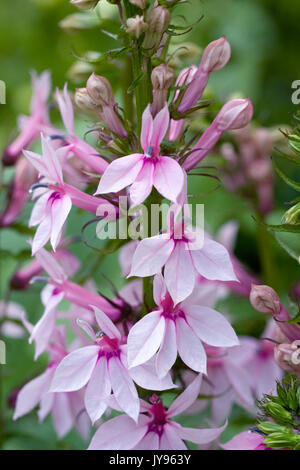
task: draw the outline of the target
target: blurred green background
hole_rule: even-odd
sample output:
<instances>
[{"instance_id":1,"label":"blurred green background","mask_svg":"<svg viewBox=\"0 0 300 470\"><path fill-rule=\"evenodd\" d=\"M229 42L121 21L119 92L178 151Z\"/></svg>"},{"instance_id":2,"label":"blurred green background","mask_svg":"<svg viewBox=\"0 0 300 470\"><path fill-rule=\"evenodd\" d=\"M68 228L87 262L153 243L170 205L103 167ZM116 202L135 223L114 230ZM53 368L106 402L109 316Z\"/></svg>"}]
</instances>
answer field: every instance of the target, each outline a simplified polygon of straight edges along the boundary
<instances>
[{"instance_id":1,"label":"blurred green background","mask_svg":"<svg viewBox=\"0 0 300 470\"><path fill-rule=\"evenodd\" d=\"M232 46L232 57L227 67L213 76L209 83L222 101L237 91L250 97L255 104L255 118L261 125L278 127L291 122L296 107L291 102L291 82L300 78L299 55L299 40L300 6L299 0L207 0L191 0L178 10L178 21L182 21L179 15L183 13L189 23L204 14L204 18L189 35L177 38L176 43L192 41L202 48L209 42L225 34ZM58 24L66 15L76 12L67 0L12 0L8 2L1 1L0 10L0 79L5 81L7 88L7 104L0 106L0 150L4 148L8 141L14 134L17 115L28 113L31 91L29 72L34 69L40 72L46 69L51 70L53 85L61 87L68 78L71 89L85 84L79 77L74 84L70 79L74 74L74 54L80 56L87 50L103 52L119 45L98 30L89 30L67 34ZM6 417L5 432L8 436L2 446L6 449L85 448L84 444L74 431L59 443L49 420L38 426L36 415L32 414L15 423L11 422L11 412L7 405L7 399L11 391L42 371L45 364L45 357L33 364L33 347L28 345L26 340L7 340L7 365L2 367L2 390L1 405ZM213 230L232 218L238 218L240 229L236 251L242 259L249 261L253 268L257 268L256 228L247 203L222 189L205 197L206 220ZM262 330L264 320L249 305L248 301L231 295L220 306L220 310L230 313L239 333L257 334ZM282 289L288 287L299 278L298 265L280 248L274 244L276 269L280 271ZM24 293L13 292L10 298L24 305L31 321L35 322L43 310L39 300L39 287L35 286ZM7 229L1 231L1 248L16 255L26 248L27 235ZM295 196L283 183L276 181L277 208L269 220L278 224L283 211L283 203ZM1 298L6 294L5 285L20 262L15 257L1 257ZM117 256L113 255L100 268L117 286L121 285L118 269ZM79 233L78 216L82 224L90 218L74 209L68 227L69 234ZM227 436L248 425L248 418L240 413L235 413ZM95 255L81 245L74 245L73 250L80 258L92 263ZM101 0L99 14L106 18L113 19L117 9ZM107 69L108 77L117 85L116 69L112 67ZM25 224L31 208L30 204L19 220ZM94 275L97 285L103 281L100 270ZM3 177L5 182L9 180L13 170L7 169ZM208 190L211 183L203 180L201 192ZM192 182L192 192L199 192L199 182ZM105 67L100 65L97 70L105 75ZM105 284L100 286L103 291L108 292L108 288ZM83 129L83 121L77 124ZM54 112L54 121L58 116Z\"/></svg>"}]
</instances>

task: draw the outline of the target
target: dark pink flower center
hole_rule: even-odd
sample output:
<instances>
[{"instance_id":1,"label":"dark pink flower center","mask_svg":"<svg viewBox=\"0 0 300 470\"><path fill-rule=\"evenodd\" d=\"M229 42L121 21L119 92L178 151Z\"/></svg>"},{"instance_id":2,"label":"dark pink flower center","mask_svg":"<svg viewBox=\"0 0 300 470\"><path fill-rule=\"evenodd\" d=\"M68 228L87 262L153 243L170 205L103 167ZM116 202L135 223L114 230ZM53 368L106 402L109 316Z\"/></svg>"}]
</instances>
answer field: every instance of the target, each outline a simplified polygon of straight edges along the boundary
<instances>
[{"instance_id":1,"label":"dark pink flower center","mask_svg":"<svg viewBox=\"0 0 300 470\"><path fill-rule=\"evenodd\" d=\"M152 416L152 419L148 426L148 432L154 432L160 436L163 434L164 425L167 423L167 415L166 410L161 401L158 397L157 400L152 406L150 412Z\"/></svg>"},{"instance_id":2,"label":"dark pink flower center","mask_svg":"<svg viewBox=\"0 0 300 470\"><path fill-rule=\"evenodd\" d=\"M98 358L99 359L104 356L108 359L112 357L120 357L119 340L116 338L110 338L107 336L102 336L100 340L98 340L99 349Z\"/></svg>"}]
</instances>

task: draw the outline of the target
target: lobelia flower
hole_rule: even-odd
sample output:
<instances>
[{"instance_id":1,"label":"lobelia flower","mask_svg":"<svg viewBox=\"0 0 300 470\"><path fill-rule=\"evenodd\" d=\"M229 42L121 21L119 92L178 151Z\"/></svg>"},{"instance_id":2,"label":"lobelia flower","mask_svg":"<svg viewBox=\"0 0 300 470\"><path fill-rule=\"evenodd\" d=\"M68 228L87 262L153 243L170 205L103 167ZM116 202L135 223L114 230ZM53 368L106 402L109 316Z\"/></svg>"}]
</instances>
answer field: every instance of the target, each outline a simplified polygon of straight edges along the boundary
<instances>
[{"instance_id":1,"label":"lobelia flower","mask_svg":"<svg viewBox=\"0 0 300 470\"><path fill-rule=\"evenodd\" d=\"M24 336L24 329L22 325L18 324L18 322L22 322L26 314L22 306L14 302L7 302L0 300L0 324L1 322L0 330L0 334L9 337L15 338L19 338ZM3 322L3 317L5 319Z\"/></svg>"},{"instance_id":2,"label":"lobelia flower","mask_svg":"<svg viewBox=\"0 0 300 470\"><path fill-rule=\"evenodd\" d=\"M33 255L50 240L54 252L60 241L63 227L73 204L90 212L96 213L102 203L109 214L112 214L111 207L114 211L113 218L116 212L114 206L102 199L91 196L68 184L64 183L61 162L62 155L59 150L54 150L50 141L41 135L42 149L42 156L30 151L24 151L24 155L43 177L40 184L35 187L34 197L41 195L33 209L30 217L29 226L39 225L34 236L32 244L32 253Z\"/></svg>"},{"instance_id":3,"label":"lobelia flower","mask_svg":"<svg viewBox=\"0 0 300 470\"><path fill-rule=\"evenodd\" d=\"M198 444L205 444L215 439L222 433L227 424L219 428L204 429L184 427L171 419L184 412L196 399L199 393L201 382L201 375L198 375L182 394L178 396L167 409L156 394L151 396L150 403L140 399L140 413L137 422L132 421L127 415L122 415L109 420L100 426L93 437L88 449L89 450L186 450L187 448L184 441L189 441Z\"/></svg>"},{"instance_id":4,"label":"lobelia flower","mask_svg":"<svg viewBox=\"0 0 300 470\"><path fill-rule=\"evenodd\" d=\"M141 145L145 154L136 153L115 160L110 164L100 180L98 188L95 194L100 194L113 192L117 192L126 187L130 186L129 191L131 202L135 206L140 204L150 195L153 185L163 197L175 202L181 191L184 183L184 174L179 164L173 158L166 156L160 156L160 144L167 131L169 124L169 113L167 103L164 107L153 120L150 110L150 104L144 112L142 120Z\"/></svg>"},{"instance_id":5,"label":"lobelia flower","mask_svg":"<svg viewBox=\"0 0 300 470\"><path fill-rule=\"evenodd\" d=\"M60 111L62 119L68 134L64 139L67 143L65 151L75 156L99 174L103 173L108 165L108 164L98 153L95 149L86 142L78 137L75 133L74 126L74 113L72 101L68 92L67 84L66 82L63 92L63 97L58 89L56 91L56 98Z\"/></svg>"},{"instance_id":6,"label":"lobelia flower","mask_svg":"<svg viewBox=\"0 0 300 470\"><path fill-rule=\"evenodd\" d=\"M200 64L191 81L190 81L178 107L178 112L183 113L192 108L200 98L209 80L210 73L219 70L225 66L230 58L231 54L231 50L230 45L224 36L210 43L204 50Z\"/></svg>"},{"instance_id":7,"label":"lobelia flower","mask_svg":"<svg viewBox=\"0 0 300 470\"><path fill-rule=\"evenodd\" d=\"M154 117L161 109L163 109L167 101L168 93L169 89L173 82L174 76L174 72L172 68L163 63L153 69L151 76L151 80L153 88L153 102L151 106L151 112Z\"/></svg>"},{"instance_id":8,"label":"lobelia flower","mask_svg":"<svg viewBox=\"0 0 300 470\"><path fill-rule=\"evenodd\" d=\"M79 390L87 385L85 393L85 407L93 423L99 419L109 406L109 398L112 392L118 406L135 421L137 421L140 408L140 402L134 381L142 387L148 389L163 390L175 387L169 375L162 379L157 378L153 361L128 371L126 340L115 325L101 310L94 308L96 320L100 331L96 334L90 324L83 320L78 320L79 324L92 340L94 344L74 351L64 358L58 367L51 386L51 391L69 392Z\"/></svg>"},{"instance_id":9,"label":"lobelia flower","mask_svg":"<svg viewBox=\"0 0 300 470\"><path fill-rule=\"evenodd\" d=\"M161 274L155 275L153 288L155 301L158 309L146 315L131 328L128 337L128 362L130 367L134 367L144 363L154 356L158 350L156 358L156 370L159 377L164 377L172 367L176 360L178 352L183 362L192 369L198 372L206 373L206 354L202 342L215 346L229 347L239 344L236 334L226 319L218 312L207 306L199 305L199 293L196 299L192 297L175 306L167 290L165 282Z\"/></svg>"},{"instance_id":10,"label":"lobelia flower","mask_svg":"<svg viewBox=\"0 0 300 470\"><path fill-rule=\"evenodd\" d=\"M243 128L251 121L253 114L253 105L250 99L246 98L247 99L235 99L228 102L223 106L212 123L204 132L198 141L192 149L190 155L187 157L182 166L186 171L188 171L195 167L210 151L215 145L226 130L230 130Z\"/></svg>"},{"instance_id":11,"label":"lobelia flower","mask_svg":"<svg viewBox=\"0 0 300 470\"><path fill-rule=\"evenodd\" d=\"M20 133L16 140L9 145L4 151L3 156L3 165L13 165L22 153L23 149L30 147L39 136L41 132L49 135L54 132L54 128L50 124L49 120L47 104L51 88L50 72L45 71L38 77L35 71L31 74L33 90L33 95L31 103L31 116L21 116L19 119L19 123Z\"/></svg>"},{"instance_id":12,"label":"lobelia flower","mask_svg":"<svg viewBox=\"0 0 300 470\"><path fill-rule=\"evenodd\" d=\"M185 221L174 222L174 216L171 210L171 215L168 219L168 228L166 233L160 234L150 238L146 238L140 241L133 255L130 276L147 277L161 272L161 270L164 266L164 276L167 288L175 305L186 298L193 292L199 274L209 280L234 281L238 281L233 269L228 251L219 243L209 238L205 234L203 242L203 232L195 230Z\"/></svg>"},{"instance_id":13,"label":"lobelia flower","mask_svg":"<svg viewBox=\"0 0 300 470\"><path fill-rule=\"evenodd\" d=\"M255 432L249 431L245 431L238 434L225 444L222 444L221 447L225 450L273 450L272 448L268 447L263 443L265 436L261 434Z\"/></svg>"},{"instance_id":14,"label":"lobelia flower","mask_svg":"<svg viewBox=\"0 0 300 470\"><path fill-rule=\"evenodd\" d=\"M87 421L87 416L83 413L84 407L83 398L81 392L65 393L54 393L48 392L57 367L60 362L67 354L65 343L65 327L61 325L53 331L53 340L48 349L50 356L50 362L45 372L29 382L18 393L13 420L16 420L30 412L39 404L38 417L41 423L51 413L55 430L60 439L64 436L75 426L83 437L87 440L89 432L89 425Z\"/></svg>"},{"instance_id":15,"label":"lobelia flower","mask_svg":"<svg viewBox=\"0 0 300 470\"><path fill-rule=\"evenodd\" d=\"M180 87L185 86L190 84L194 77L197 71L197 67L194 65L183 69L180 73L178 77L176 82L176 86ZM184 128L186 120L184 119L177 120L171 119L170 122L169 136L168 137L170 141L174 141L178 139ZM180 94L180 90L176 90L173 101L174 103Z\"/></svg>"}]
</instances>

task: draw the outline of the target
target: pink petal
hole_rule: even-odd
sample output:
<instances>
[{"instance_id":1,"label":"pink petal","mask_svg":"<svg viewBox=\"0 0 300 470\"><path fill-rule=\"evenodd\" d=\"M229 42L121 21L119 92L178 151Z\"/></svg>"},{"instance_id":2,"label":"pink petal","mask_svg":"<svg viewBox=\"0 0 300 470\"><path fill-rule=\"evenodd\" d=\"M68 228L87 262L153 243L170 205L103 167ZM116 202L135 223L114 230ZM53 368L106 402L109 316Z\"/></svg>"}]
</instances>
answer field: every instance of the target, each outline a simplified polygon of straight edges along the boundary
<instances>
[{"instance_id":1,"label":"pink petal","mask_svg":"<svg viewBox=\"0 0 300 470\"><path fill-rule=\"evenodd\" d=\"M85 396L85 406L93 425L99 418L100 418L107 408L107 404L105 401L111 393L111 386L110 379L108 374L107 363L106 357L102 356L98 361L95 367L86 389Z\"/></svg>"},{"instance_id":2,"label":"pink petal","mask_svg":"<svg viewBox=\"0 0 300 470\"><path fill-rule=\"evenodd\" d=\"M127 342L128 346L128 359L129 367L137 366L146 362L155 354L159 347L163 338L165 325L165 319L161 316L159 311L155 311L146 315L132 327L129 333Z\"/></svg>"},{"instance_id":3,"label":"pink petal","mask_svg":"<svg viewBox=\"0 0 300 470\"><path fill-rule=\"evenodd\" d=\"M153 295L155 303L159 306L161 305L161 301L163 300L165 296L167 291L165 281L161 273L159 273L154 276L153 283Z\"/></svg>"},{"instance_id":4,"label":"pink petal","mask_svg":"<svg viewBox=\"0 0 300 470\"><path fill-rule=\"evenodd\" d=\"M108 317L108 316L99 309L97 307L91 306L95 312L96 320L101 330L110 338L116 338L120 339L121 338L121 334L119 330L118 329Z\"/></svg>"},{"instance_id":5,"label":"pink petal","mask_svg":"<svg viewBox=\"0 0 300 470\"><path fill-rule=\"evenodd\" d=\"M144 111L142 116L142 120L141 141L141 145L145 153L146 153L147 147L151 145L151 140L153 129L153 119L150 110L150 105L148 105Z\"/></svg>"},{"instance_id":6,"label":"pink petal","mask_svg":"<svg viewBox=\"0 0 300 470\"><path fill-rule=\"evenodd\" d=\"M170 239L169 234L164 234L141 240L141 241L138 245L133 257L131 271L129 276L146 277L159 273L171 254L174 246L174 241Z\"/></svg>"},{"instance_id":7,"label":"pink petal","mask_svg":"<svg viewBox=\"0 0 300 470\"><path fill-rule=\"evenodd\" d=\"M206 373L206 354L202 344L191 328L183 318L177 318L176 322L177 344L178 352L181 358L185 364L193 370L199 372Z\"/></svg>"},{"instance_id":8,"label":"pink petal","mask_svg":"<svg viewBox=\"0 0 300 470\"><path fill-rule=\"evenodd\" d=\"M72 102L69 94L67 88L67 82L64 87L64 98L63 98L59 89L56 90L56 98L60 111L61 116L66 129L70 135L74 135L74 114Z\"/></svg>"},{"instance_id":9,"label":"pink petal","mask_svg":"<svg viewBox=\"0 0 300 470\"><path fill-rule=\"evenodd\" d=\"M221 445L222 448L226 450L255 450L258 446L262 444L264 437L260 435L257 433L249 431L245 431L233 437L230 441L225 444Z\"/></svg>"},{"instance_id":10,"label":"pink petal","mask_svg":"<svg viewBox=\"0 0 300 470\"><path fill-rule=\"evenodd\" d=\"M218 232L217 238L219 242L220 243L228 249L226 250L233 251L236 240L237 234L239 229L239 225L237 221L233 220L230 220L230 221L223 225Z\"/></svg>"},{"instance_id":11,"label":"pink petal","mask_svg":"<svg viewBox=\"0 0 300 470\"><path fill-rule=\"evenodd\" d=\"M143 388L147 390L156 390L154 391L168 390L172 388L176 388L176 385L172 381L171 374L167 374L162 378L158 378L155 365L155 358L153 357L145 363L139 366L131 368L129 371L130 375L136 384Z\"/></svg>"},{"instance_id":12,"label":"pink petal","mask_svg":"<svg viewBox=\"0 0 300 470\"><path fill-rule=\"evenodd\" d=\"M99 348L96 344L78 349L72 352L63 359L57 368L51 387L51 392L68 392L78 390L85 386L91 376L97 361Z\"/></svg>"},{"instance_id":13,"label":"pink petal","mask_svg":"<svg viewBox=\"0 0 300 470\"><path fill-rule=\"evenodd\" d=\"M41 175L46 177L50 179L50 176L48 172L48 169L45 163L40 155L31 151L25 150L23 152L24 155L31 164L38 172Z\"/></svg>"},{"instance_id":14,"label":"pink petal","mask_svg":"<svg viewBox=\"0 0 300 470\"><path fill-rule=\"evenodd\" d=\"M168 413L168 418L174 417L182 413L192 405L196 400L199 394L202 380L201 374L198 374L193 381L173 402L169 408Z\"/></svg>"},{"instance_id":15,"label":"pink petal","mask_svg":"<svg viewBox=\"0 0 300 470\"><path fill-rule=\"evenodd\" d=\"M111 384L114 396L121 407L134 421L137 421L139 413L140 406L138 394L135 386L128 372L124 366L118 358L112 357L109 361L108 367Z\"/></svg>"},{"instance_id":16,"label":"pink petal","mask_svg":"<svg viewBox=\"0 0 300 470\"><path fill-rule=\"evenodd\" d=\"M206 444L213 441L218 438L227 426L227 422L226 424L219 428L201 429L196 429L184 427L180 427L179 435L182 439L199 444Z\"/></svg>"},{"instance_id":17,"label":"pink petal","mask_svg":"<svg viewBox=\"0 0 300 470\"><path fill-rule=\"evenodd\" d=\"M79 327L86 333L93 342L96 342L97 338L96 334L90 324L86 321L81 319L77 319L76 322Z\"/></svg>"},{"instance_id":18,"label":"pink petal","mask_svg":"<svg viewBox=\"0 0 300 470\"><path fill-rule=\"evenodd\" d=\"M254 398L252 389L253 387L252 382L248 374L244 368L236 365L232 363L226 363L225 368L226 374L230 383L235 391L239 399L240 403L247 408L252 408L254 405Z\"/></svg>"},{"instance_id":19,"label":"pink petal","mask_svg":"<svg viewBox=\"0 0 300 470\"><path fill-rule=\"evenodd\" d=\"M184 310L188 322L198 337L204 342L210 345L218 347L226 347L235 346L239 344L238 338L230 324L225 318L225 317L218 312L208 307L202 306L191 305L185 307Z\"/></svg>"},{"instance_id":20,"label":"pink petal","mask_svg":"<svg viewBox=\"0 0 300 470\"><path fill-rule=\"evenodd\" d=\"M54 251L55 251L61 237L63 227L70 211L72 207L72 202L70 197L65 194L62 198L54 201L51 208L51 213L52 225L50 241Z\"/></svg>"},{"instance_id":21,"label":"pink petal","mask_svg":"<svg viewBox=\"0 0 300 470\"><path fill-rule=\"evenodd\" d=\"M48 392L54 372L54 368L47 368L45 372L31 381L26 384L20 391L17 398L16 406L13 419L15 420L22 416L26 414L35 408L41 399L44 394Z\"/></svg>"},{"instance_id":22,"label":"pink petal","mask_svg":"<svg viewBox=\"0 0 300 470\"><path fill-rule=\"evenodd\" d=\"M145 436L134 448L134 450L159 450L159 438L158 434L153 432L148 432Z\"/></svg>"},{"instance_id":23,"label":"pink petal","mask_svg":"<svg viewBox=\"0 0 300 470\"><path fill-rule=\"evenodd\" d=\"M141 416L137 425L128 415L121 415L107 421L99 427L92 439L90 444L88 450L129 450L134 448L144 436L147 430L147 424L149 420L145 416Z\"/></svg>"},{"instance_id":24,"label":"pink petal","mask_svg":"<svg viewBox=\"0 0 300 470\"><path fill-rule=\"evenodd\" d=\"M159 351L156 357L156 367L157 373L160 378L164 377L169 371L172 367L176 360L177 356L176 328L173 320L166 319L165 326L165 331L162 343Z\"/></svg>"},{"instance_id":25,"label":"pink petal","mask_svg":"<svg viewBox=\"0 0 300 470\"><path fill-rule=\"evenodd\" d=\"M39 250L49 241L51 233L52 225L51 220L51 216L49 215L48 214L38 227L35 233L32 243L32 255L34 256L37 252Z\"/></svg>"},{"instance_id":26,"label":"pink petal","mask_svg":"<svg viewBox=\"0 0 300 470\"><path fill-rule=\"evenodd\" d=\"M153 162L149 159L150 160L145 160L142 168L131 186L129 191L130 195L131 205L135 207L144 202L151 192L153 184L153 179L154 167Z\"/></svg>"},{"instance_id":27,"label":"pink petal","mask_svg":"<svg viewBox=\"0 0 300 470\"><path fill-rule=\"evenodd\" d=\"M182 169L176 161L169 157L160 157L155 167L153 178L153 184L159 193L166 198L173 202L176 202L178 197L182 190L184 183L184 174Z\"/></svg>"},{"instance_id":28,"label":"pink petal","mask_svg":"<svg viewBox=\"0 0 300 470\"><path fill-rule=\"evenodd\" d=\"M231 281L238 281L233 269L229 254L225 247L214 241L206 238L202 250L191 250L191 255L197 271L204 277L210 280Z\"/></svg>"},{"instance_id":29,"label":"pink petal","mask_svg":"<svg viewBox=\"0 0 300 470\"><path fill-rule=\"evenodd\" d=\"M51 393L46 393L42 398L40 402L40 406L38 412L38 414L39 422L42 422L48 415L51 412L54 401L55 394Z\"/></svg>"},{"instance_id":30,"label":"pink petal","mask_svg":"<svg viewBox=\"0 0 300 470\"><path fill-rule=\"evenodd\" d=\"M74 425L75 417L72 412L69 400L68 394L64 393L56 393L54 397L54 402L52 410L52 415L54 427L59 438L63 437L72 429Z\"/></svg>"},{"instance_id":31,"label":"pink petal","mask_svg":"<svg viewBox=\"0 0 300 470\"><path fill-rule=\"evenodd\" d=\"M186 446L180 437L178 433L178 429L176 425L172 423L167 423L164 427L162 437L161 435L159 450L186 450L187 448Z\"/></svg>"},{"instance_id":32,"label":"pink petal","mask_svg":"<svg viewBox=\"0 0 300 470\"><path fill-rule=\"evenodd\" d=\"M105 193L113 192L117 192L126 187L130 185L134 182L143 166L143 155L139 154L133 154L128 156L119 158L113 161L107 168L101 178L99 184L98 188L95 195Z\"/></svg>"},{"instance_id":33,"label":"pink petal","mask_svg":"<svg viewBox=\"0 0 300 470\"><path fill-rule=\"evenodd\" d=\"M66 275L63 269L53 256L53 255L44 249L40 249L35 255L37 260L52 279L60 283L62 283L65 279L66 281Z\"/></svg>"},{"instance_id":34,"label":"pink petal","mask_svg":"<svg viewBox=\"0 0 300 470\"><path fill-rule=\"evenodd\" d=\"M160 146L161 142L166 134L169 126L169 118L170 120L168 107L167 103L164 108L157 114L153 121L153 129L152 134L151 141L150 145L156 150L158 150Z\"/></svg>"},{"instance_id":35,"label":"pink petal","mask_svg":"<svg viewBox=\"0 0 300 470\"><path fill-rule=\"evenodd\" d=\"M41 139L43 159L49 172L45 176L50 178L50 181L57 183L63 183L63 177L61 165L58 157L54 149L50 140L41 134Z\"/></svg>"},{"instance_id":36,"label":"pink petal","mask_svg":"<svg viewBox=\"0 0 300 470\"><path fill-rule=\"evenodd\" d=\"M195 272L189 250L186 250L186 243L177 241L174 249L165 266L164 275L168 290L175 304L176 304L183 300L191 294L195 285Z\"/></svg>"},{"instance_id":37,"label":"pink petal","mask_svg":"<svg viewBox=\"0 0 300 470\"><path fill-rule=\"evenodd\" d=\"M41 195L37 201L36 201L32 210L29 222L29 227L31 227L40 224L44 218L46 214L46 209L48 200L51 193L50 191L46 191L42 196Z\"/></svg>"}]
</instances>

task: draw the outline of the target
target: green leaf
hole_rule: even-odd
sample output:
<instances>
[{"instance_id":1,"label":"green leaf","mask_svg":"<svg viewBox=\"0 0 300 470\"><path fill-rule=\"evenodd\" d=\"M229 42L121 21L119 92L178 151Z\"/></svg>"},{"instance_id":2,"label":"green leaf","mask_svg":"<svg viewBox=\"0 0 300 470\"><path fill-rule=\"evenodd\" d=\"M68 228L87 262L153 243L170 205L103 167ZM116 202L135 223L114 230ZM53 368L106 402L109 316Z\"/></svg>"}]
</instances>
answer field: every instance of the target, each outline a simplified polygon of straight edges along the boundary
<instances>
[{"instance_id":1,"label":"green leaf","mask_svg":"<svg viewBox=\"0 0 300 470\"><path fill-rule=\"evenodd\" d=\"M131 84L128 88L127 91L127 93L132 94L135 89L145 78L145 74L143 73L141 73Z\"/></svg>"},{"instance_id":2,"label":"green leaf","mask_svg":"<svg viewBox=\"0 0 300 470\"><path fill-rule=\"evenodd\" d=\"M274 166L275 169L279 176L290 186L297 191L300 192L300 183L294 181L282 172L278 167L275 162L273 162Z\"/></svg>"}]
</instances>

